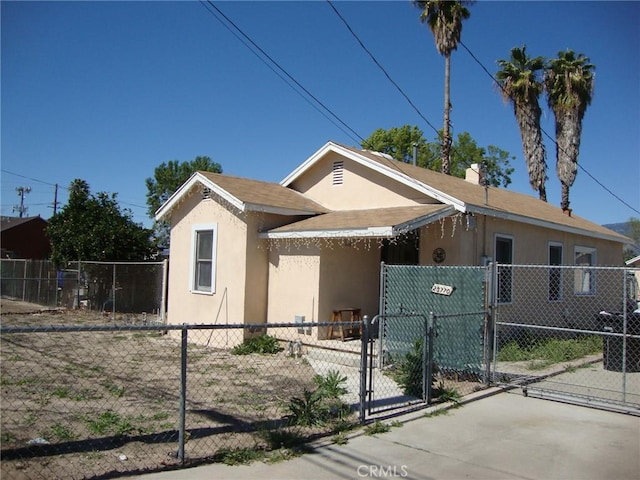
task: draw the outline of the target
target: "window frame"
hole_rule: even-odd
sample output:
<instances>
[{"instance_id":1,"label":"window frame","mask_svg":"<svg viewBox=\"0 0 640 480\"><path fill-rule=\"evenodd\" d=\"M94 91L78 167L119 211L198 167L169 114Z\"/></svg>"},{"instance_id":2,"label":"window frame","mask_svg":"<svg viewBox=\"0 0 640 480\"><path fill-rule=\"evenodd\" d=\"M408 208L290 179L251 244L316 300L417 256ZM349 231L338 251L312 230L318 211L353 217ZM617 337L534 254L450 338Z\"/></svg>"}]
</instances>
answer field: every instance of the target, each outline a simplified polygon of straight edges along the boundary
<instances>
[{"instance_id":1,"label":"window frame","mask_svg":"<svg viewBox=\"0 0 640 480\"><path fill-rule=\"evenodd\" d=\"M216 292L216 264L217 242L217 236L218 226L216 222L209 224L196 224L192 226L191 233L191 246L189 291L192 293L197 294L211 295ZM198 259L198 251L199 233L212 232L211 249L211 259ZM211 268L210 286L208 288L198 285L198 276L199 272L198 263L210 262Z\"/></svg>"},{"instance_id":2,"label":"window frame","mask_svg":"<svg viewBox=\"0 0 640 480\"><path fill-rule=\"evenodd\" d=\"M549 266L547 280L548 287L547 294L547 298L549 302L562 302L564 291L563 292L562 267L564 259L564 248L562 243L550 241L547 248L548 259L547 263ZM555 264L552 264L551 253L552 248L558 248L560 256L559 263ZM553 291L552 290L552 282L557 281L557 298L552 298ZM557 279L554 279L554 275L557 275Z\"/></svg>"},{"instance_id":3,"label":"window frame","mask_svg":"<svg viewBox=\"0 0 640 480\"><path fill-rule=\"evenodd\" d=\"M494 236L494 257L496 264L510 265L514 265L515 249L515 241L513 235L501 234L496 233ZM498 266L498 281L496 287L497 298L498 304L512 304L514 300L513 301L514 270L512 266L510 267L503 267L502 273ZM508 263L503 261L502 262L498 260L498 240L506 240L510 242L510 259ZM502 300L502 293L504 289L508 289L509 298L506 300ZM508 284L503 283L503 275L505 272L509 272L508 279L505 280Z\"/></svg>"},{"instance_id":4,"label":"window frame","mask_svg":"<svg viewBox=\"0 0 640 480\"><path fill-rule=\"evenodd\" d=\"M597 263L596 258L596 248L576 245L574 247L573 263L574 267L574 280L573 285L574 295L579 296L592 296L596 294L596 270L588 267L595 267ZM576 264L577 256L586 254L590 256L590 264L585 266L581 264ZM588 291L584 289L585 278L588 280L589 286Z\"/></svg>"}]
</instances>

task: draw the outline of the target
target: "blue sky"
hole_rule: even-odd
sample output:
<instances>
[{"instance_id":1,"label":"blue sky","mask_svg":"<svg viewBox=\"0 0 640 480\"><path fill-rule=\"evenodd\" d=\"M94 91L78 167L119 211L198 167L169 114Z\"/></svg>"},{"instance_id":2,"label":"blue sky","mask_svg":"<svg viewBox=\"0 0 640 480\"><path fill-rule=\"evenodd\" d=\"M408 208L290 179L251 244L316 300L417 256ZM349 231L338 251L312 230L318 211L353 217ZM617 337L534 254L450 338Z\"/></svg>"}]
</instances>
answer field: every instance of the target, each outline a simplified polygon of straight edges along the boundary
<instances>
[{"instance_id":1,"label":"blue sky","mask_svg":"<svg viewBox=\"0 0 640 480\"><path fill-rule=\"evenodd\" d=\"M15 187L32 187L25 200L29 215L51 217L55 183L60 185L58 199L63 206L68 197L66 188L75 177L88 181L92 192L116 192L122 207L131 209L135 221L148 225L145 179L165 160L187 161L204 154L222 165L225 174L277 182L329 140L356 146L376 129L411 124L420 127L429 141L435 138L435 130L418 115L362 49L329 4L323 1L274 2L215 2L216 6L283 68L355 132L319 113L320 106L282 80L199 2L1 2L1 93L2 215L12 215L12 207L20 202ZM508 58L511 47L526 45L529 54L552 57L567 47L588 56L596 67L595 95L584 119L579 172L570 197L573 213L601 224L626 221L640 212L640 2L478 2L470 7L471 17L464 23L462 41L475 58L461 46L452 56L452 119L454 136L467 130L480 146L496 145L515 156L512 190L536 196L529 186L519 132L511 105L505 104L487 71L496 74L496 60ZM431 125L441 129L444 59L437 53L430 30L418 21L418 12L409 1L335 2L334 6ZM546 137L549 203L560 204L560 189L555 170L555 145ZM554 116L546 111L542 126L550 136L554 136Z\"/></svg>"}]
</instances>

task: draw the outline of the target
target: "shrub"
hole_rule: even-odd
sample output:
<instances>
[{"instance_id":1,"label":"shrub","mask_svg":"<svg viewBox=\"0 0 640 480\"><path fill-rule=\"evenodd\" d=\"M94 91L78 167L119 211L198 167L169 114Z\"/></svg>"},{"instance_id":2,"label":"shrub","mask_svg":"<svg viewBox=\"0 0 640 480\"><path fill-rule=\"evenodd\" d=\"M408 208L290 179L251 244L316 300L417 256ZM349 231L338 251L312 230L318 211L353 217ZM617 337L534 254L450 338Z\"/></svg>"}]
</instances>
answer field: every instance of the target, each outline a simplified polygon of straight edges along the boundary
<instances>
[{"instance_id":1,"label":"shrub","mask_svg":"<svg viewBox=\"0 0 640 480\"><path fill-rule=\"evenodd\" d=\"M274 354L284 350L280 346L276 338L265 334L249 339L246 339L243 343L234 347L231 351L232 354L237 355L246 355L254 353L263 354Z\"/></svg>"}]
</instances>

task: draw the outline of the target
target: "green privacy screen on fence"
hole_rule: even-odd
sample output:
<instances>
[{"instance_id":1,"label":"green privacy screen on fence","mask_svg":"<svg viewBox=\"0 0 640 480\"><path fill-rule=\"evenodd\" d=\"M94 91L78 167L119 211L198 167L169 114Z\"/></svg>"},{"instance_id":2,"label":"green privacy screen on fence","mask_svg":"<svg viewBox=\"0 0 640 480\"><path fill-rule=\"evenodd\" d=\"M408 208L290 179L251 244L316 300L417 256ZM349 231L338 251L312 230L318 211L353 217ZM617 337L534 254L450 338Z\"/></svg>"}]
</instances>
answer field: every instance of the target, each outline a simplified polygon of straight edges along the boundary
<instances>
[{"instance_id":1,"label":"green privacy screen on fence","mask_svg":"<svg viewBox=\"0 0 640 480\"><path fill-rule=\"evenodd\" d=\"M383 265L381 272L382 302L381 309L385 315L410 312L422 314L428 319L431 313L435 314L434 360L441 371L482 373L484 353L484 316L485 302L486 268L459 266L451 267L427 266ZM382 336L386 353L393 362L415 347L417 341L425 338L426 328L424 321L418 318L387 318L383 323Z\"/></svg>"}]
</instances>

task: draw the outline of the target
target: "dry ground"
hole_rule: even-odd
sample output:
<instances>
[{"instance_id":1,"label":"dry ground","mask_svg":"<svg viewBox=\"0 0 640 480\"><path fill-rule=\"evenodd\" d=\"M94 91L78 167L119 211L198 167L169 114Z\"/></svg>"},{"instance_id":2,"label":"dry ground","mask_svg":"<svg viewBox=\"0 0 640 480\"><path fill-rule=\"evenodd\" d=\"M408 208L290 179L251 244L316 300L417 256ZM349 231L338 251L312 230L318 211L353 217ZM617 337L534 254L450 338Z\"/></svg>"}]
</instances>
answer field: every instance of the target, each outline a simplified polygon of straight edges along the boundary
<instances>
[{"instance_id":1,"label":"dry ground","mask_svg":"<svg viewBox=\"0 0 640 480\"><path fill-rule=\"evenodd\" d=\"M180 345L178 336L157 331L115 331L101 332L3 333L1 340L1 475L3 479L24 478L104 478L140 471L170 468L177 465L180 387ZM236 356L225 350L207 348L202 341L211 331L190 331L190 339L201 334L200 345L189 343L186 428L188 440L185 449L188 461L210 461L223 450L246 449L276 449L298 435L329 434L330 426L312 430L284 425L291 398L303 396L304 389L312 389L315 372L306 362L284 354ZM41 310L36 306L3 300L0 305L2 325L102 325L112 323L112 319L90 312Z\"/></svg>"}]
</instances>

